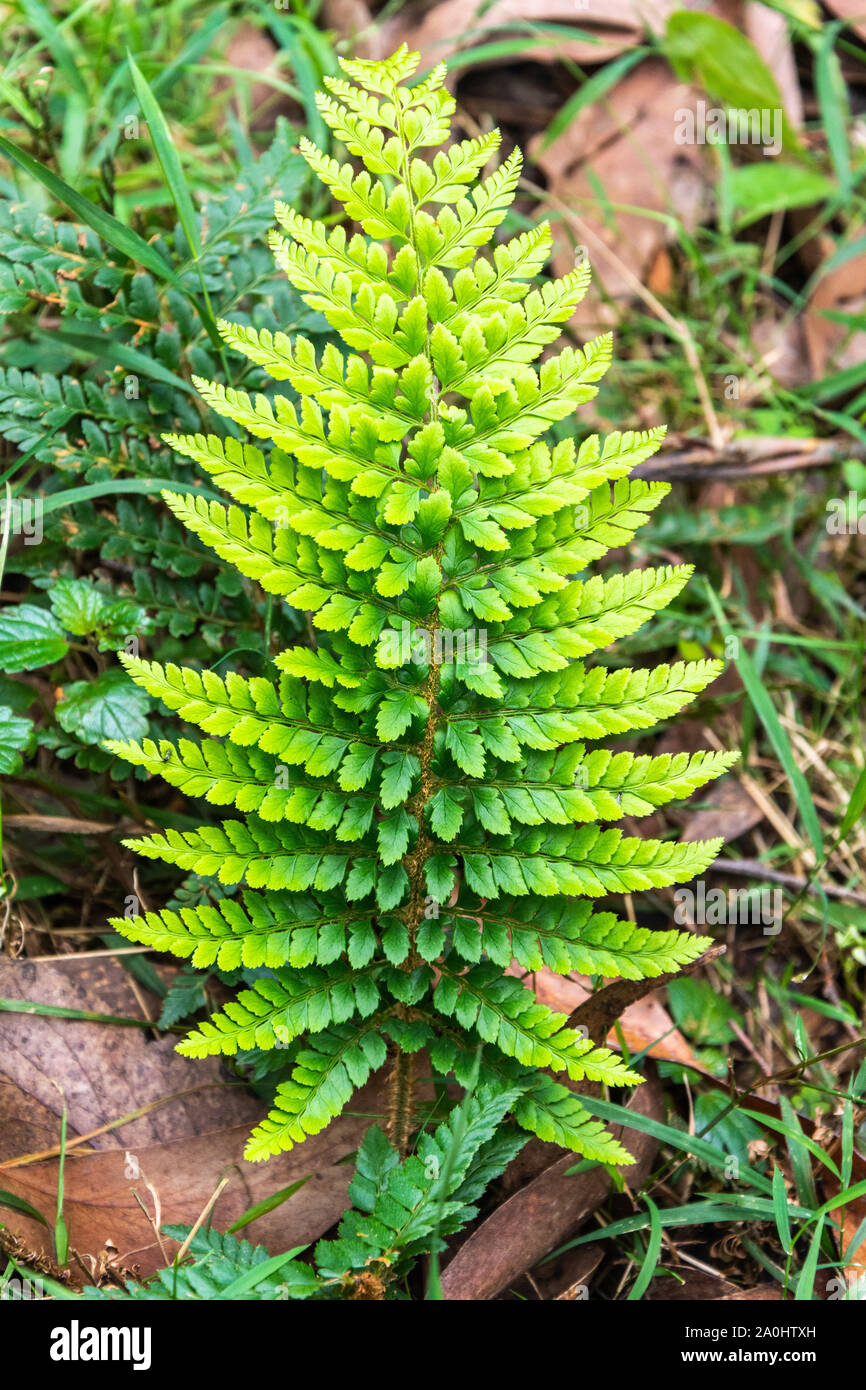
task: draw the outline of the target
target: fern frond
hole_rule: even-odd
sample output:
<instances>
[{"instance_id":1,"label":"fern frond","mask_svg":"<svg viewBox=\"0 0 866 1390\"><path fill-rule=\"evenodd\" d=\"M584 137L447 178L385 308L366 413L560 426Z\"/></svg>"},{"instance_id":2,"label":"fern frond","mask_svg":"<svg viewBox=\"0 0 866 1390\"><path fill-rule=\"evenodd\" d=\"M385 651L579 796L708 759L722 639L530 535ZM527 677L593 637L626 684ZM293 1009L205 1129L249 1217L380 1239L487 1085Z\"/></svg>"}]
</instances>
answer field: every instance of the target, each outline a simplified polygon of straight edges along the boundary
<instances>
[{"instance_id":1,"label":"fern frond","mask_svg":"<svg viewBox=\"0 0 866 1390\"><path fill-rule=\"evenodd\" d=\"M331 1293L372 1262L383 1268L432 1235L431 1202L446 1233L513 1143L497 1147L509 1109L524 1128L604 1163L627 1162L626 1150L545 1069L606 1085L632 1084L641 1079L605 1048L590 1045L508 972L512 964L649 980L696 959L705 938L644 928L592 909L592 898L678 884L708 868L721 843L640 839L606 823L646 815L722 776L735 759L721 752L653 756L585 745L666 721L712 683L721 663L702 661L639 670L582 664L584 658L634 634L683 590L690 566L587 573L610 549L627 546L668 490L629 475L661 445L663 429L589 436L576 447L568 417L593 398L612 358L610 336L556 350L554 343L589 284L588 269L541 281L552 238L543 225L489 247L516 196L522 160L516 150L484 176L500 142L497 131L448 144L455 103L441 65L410 87L420 58L404 47L383 64L347 59L316 104L344 154L337 160L302 139L301 155L356 227L305 218L283 201L269 245L301 300L324 315L335 336L319 353L312 339L220 320L222 339L286 391L249 392L194 378L204 402L258 444L193 432L168 438L234 500L228 507L192 492L165 496L174 517L193 538L195 566L207 547L238 576L308 614L307 636L266 659L278 679L124 658L130 677L204 736L113 744L116 754L188 795L235 810L237 818L163 830L129 843L142 855L246 890L211 902L114 921L130 939L206 966L261 972L181 1046L188 1056L286 1047L291 1072L247 1153L259 1160L321 1130L391 1051L396 1063L390 1132L404 1154L410 1133L403 1058L425 1047L435 1072L479 1091L464 1150L457 1129L418 1137L418 1158L402 1162L375 1131L358 1159L358 1211L322 1253ZM451 1185L440 1190L417 1165L447 1144L461 1151ZM28 419L48 389L28 378ZM77 383L57 408L84 401Z\"/></svg>"},{"instance_id":2,"label":"fern frond","mask_svg":"<svg viewBox=\"0 0 866 1390\"><path fill-rule=\"evenodd\" d=\"M565 672L548 673L535 680L510 684L503 705L478 707L469 712L457 711L446 716L449 725L469 721L493 756L512 762L519 758L521 746L547 751L580 738L593 739L650 727L679 712L718 676L723 663L707 660L652 668L609 670L599 666L588 671L581 664L571 664Z\"/></svg>"},{"instance_id":3,"label":"fern frond","mask_svg":"<svg viewBox=\"0 0 866 1390\"><path fill-rule=\"evenodd\" d=\"M682 589L692 573L692 566L685 565L643 570L606 579L596 576L584 582L577 582L538 605L531 619L516 616L503 625L502 636L495 630L487 645L490 658L504 675L527 679L547 671L563 669L571 659L583 657L637 631L654 613L667 606Z\"/></svg>"},{"instance_id":4,"label":"fern frond","mask_svg":"<svg viewBox=\"0 0 866 1390\"><path fill-rule=\"evenodd\" d=\"M387 1047L381 1032L382 1014L376 1014L360 1023L343 1023L315 1035L314 1045L301 1052L292 1070L291 1079L278 1087L274 1105L267 1117L254 1131L245 1150L245 1157L250 1161L260 1161L290 1148L322 1130L340 1113L353 1094L386 1059Z\"/></svg>"},{"instance_id":5,"label":"fern frond","mask_svg":"<svg viewBox=\"0 0 866 1390\"><path fill-rule=\"evenodd\" d=\"M460 851L468 885L478 894L497 898L501 893L550 895L603 896L610 892L626 893L686 882L702 873L716 858L723 842L721 838L704 841L677 843L625 836L617 829L602 830L594 823L573 831L563 828L522 832L518 844L481 852L460 843L451 847Z\"/></svg>"},{"instance_id":6,"label":"fern frond","mask_svg":"<svg viewBox=\"0 0 866 1390\"><path fill-rule=\"evenodd\" d=\"M318 359L314 345L309 340L299 336L292 342L285 335L220 321L220 331L227 344L267 370L275 380L288 380L301 397L314 395L324 409L343 408L368 417L374 412L380 439L400 440L408 429L422 420L429 403L426 377L419 392L413 378L406 382L385 368L371 370L364 359L354 354L345 358L329 343ZM410 389L398 392L398 385Z\"/></svg>"},{"instance_id":7,"label":"fern frond","mask_svg":"<svg viewBox=\"0 0 866 1390\"><path fill-rule=\"evenodd\" d=\"M371 910L353 909L335 895L307 895L273 892L265 896L245 890L241 903L229 897L218 902L109 920L127 938L158 950L189 958L194 966L204 968L215 965L227 972L238 968L279 967L287 964L299 968L315 963L327 966L345 955L352 966L367 966L378 947Z\"/></svg>"},{"instance_id":8,"label":"fern frond","mask_svg":"<svg viewBox=\"0 0 866 1390\"><path fill-rule=\"evenodd\" d=\"M370 828L378 802L371 793L353 793L343 790L336 781L325 779L283 778L277 759L256 749L247 750L208 739L199 745L182 739L177 746L165 741L146 740L142 743L113 741L105 746L128 762L160 775L171 785L218 806L235 806L239 811L255 813L264 822L288 821L314 830L333 831L338 840L358 840Z\"/></svg>"},{"instance_id":9,"label":"fern frond","mask_svg":"<svg viewBox=\"0 0 866 1390\"><path fill-rule=\"evenodd\" d=\"M443 910L437 924L441 932L449 931L454 949L466 962L479 962L482 955L504 969L514 960L530 972L546 967L560 974L578 973L641 980L674 971L698 958L711 943L711 938L674 930L654 931L617 918L612 912L594 913L588 900L554 900L531 897L505 898ZM437 942L439 955L443 942Z\"/></svg>"},{"instance_id":10,"label":"fern frond","mask_svg":"<svg viewBox=\"0 0 866 1390\"><path fill-rule=\"evenodd\" d=\"M355 1016L367 1017L380 1005L380 993L376 985L376 977L383 967L369 964L356 969L334 966L324 969L309 967L291 972L282 971L256 981L251 989L243 990L219 1012L212 1015L180 1043L177 1050L186 1056L200 1058L212 1055L233 1055L240 1049L271 1049L285 1044L304 1033L319 1033L331 1025L344 1023Z\"/></svg>"},{"instance_id":11,"label":"fern frond","mask_svg":"<svg viewBox=\"0 0 866 1390\"><path fill-rule=\"evenodd\" d=\"M540 273L549 255L552 234L546 224L539 225L493 248L493 264L481 258L458 271L450 281L438 270L428 270L424 284L432 324L443 323L455 333L462 332L467 316L475 313L482 304L491 312L501 312L503 308L526 297L530 289L529 278Z\"/></svg>"},{"instance_id":12,"label":"fern frond","mask_svg":"<svg viewBox=\"0 0 866 1390\"><path fill-rule=\"evenodd\" d=\"M155 1301L174 1300L211 1301L221 1299L239 1279L247 1279L261 1265L261 1278L248 1283L244 1294L234 1296L245 1300L266 1301L308 1298L319 1290L320 1282L314 1270L307 1264L288 1254L277 1270L273 1270L271 1257L265 1247L252 1245L249 1241L203 1226L196 1230L186 1226L168 1225L161 1228L170 1239L186 1246L191 1262L174 1263L161 1270L145 1284L130 1280L124 1289L85 1287L84 1298L95 1301Z\"/></svg>"},{"instance_id":13,"label":"fern frond","mask_svg":"<svg viewBox=\"0 0 866 1390\"><path fill-rule=\"evenodd\" d=\"M474 1028L485 1041L498 1047L500 1051L526 1065L566 1072L573 1081L587 1079L608 1084L637 1084L640 1078L625 1067L621 1060L605 1048L596 1047L580 1034L564 1026L567 1018L539 1003L533 993L512 977L503 975L495 964L486 963L457 974L447 960L440 966L441 976L433 995L434 1004L443 1016L456 1018L463 1028Z\"/></svg>"},{"instance_id":14,"label":"fern frond","mask_svg":"<svg viewBox=\"0 0 866 1390\"><path fill-rule=\"evenodd\" d=\"M659 806L692 794L695 790L724 773L739 758L737 754L706 752L650 757L599 749L587 755L582 745L572 745L558 754L537 754L505 772L488 767L483 786L446 781L430 800L431 826L439 839L454 840L463 822L464 811L470 811L480 827L495 834L509 835L517 825L565 824L646 816Z\"/></svg>"},{"instance_id":15,"label":"fern frond","mask_svg":"<svg viewBox=\"0 0 866 1390\"><path fill-rule=\"evenodd\" d=\"M620 1165L634 1163L634 1158L617 1139L613 1137L603 1124L592 1116L569 1089L541 1074L535 1086L528 1090L517 1103L515 1114L519 1123L538 1137L581 1154L586 1158L602 1163Z\"/></svg>"},{"instance_id":16,"label":"fern frond","mask_svg":"<svg viewBox=\"0 0 866 1390\"><path fill-rule=\"evenodd\" d=\"M322 1279L344 1282L351 1271L379 1270L385 1278L399 1278L407 1262L431 1246L428 1239L435 1230L440 1238L460 1228L477 1213L471 1204L527 1140L512 1131L498 1137L500 1123L521 1095L520 1089L482 1088L433 1132L420 1135L416 1153L401 1161L380 1128L371 1128L360 1147L349 1192L353 1207L341 1221L337 1240L319 1242L314 1255Z\"/></svg>"},{"instance_id":17,"label":"fern frond","mask_svg":"<svg viewBox=\"0 0 866 1390\"><path fill-rule=\"evenodd\" d=\"M370 290L386 292L397 302L407 299L416 282L413 272L411 280L401 282L400 270L391 271L386 251L380 243L370 242L358 235L347 238L345 229L339 226L329 229L324 223L303 217L285 203L276 202L275 215L281 227L294 242L333 267L334 271L348 276L353 296L364 285Z\"/></svg>"},{"instance_id":18,"label":"fern frond","mask_svg":"<svg viewBox=\"0 0 866 1390\"><path fill-rule=\"evenodd\" d=\"M513 202L522 168L522 155L516 148L495 172L473 189L470 197L460 199L454 207L444 206L435 222L428 218L418 231L419 250L429 266L458 269L470 263L478 247L489 243Z\"/></svg>"}]
</instances>

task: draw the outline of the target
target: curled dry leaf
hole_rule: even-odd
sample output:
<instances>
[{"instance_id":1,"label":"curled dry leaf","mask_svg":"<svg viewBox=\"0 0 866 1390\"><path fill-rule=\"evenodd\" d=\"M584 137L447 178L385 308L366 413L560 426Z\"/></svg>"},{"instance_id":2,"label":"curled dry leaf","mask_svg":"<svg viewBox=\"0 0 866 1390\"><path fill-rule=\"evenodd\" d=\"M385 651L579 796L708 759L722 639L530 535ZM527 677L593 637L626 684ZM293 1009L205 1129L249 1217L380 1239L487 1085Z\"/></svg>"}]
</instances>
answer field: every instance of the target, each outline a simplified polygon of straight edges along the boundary
<instances>
[{"instance_id":1,"label":"curled dry leaf","mask_svg":"<svg viewBox=\"0 0 866 1390\"><path fill-rule=\"evenodd\" d=\"M631 1053L647 1050L654 1059L696 1064L694 1053L663 1005L653 994L666 980L620 981L592 994L589 977L577 975L562 977L545 968L533 974L532 983L539 1001L551 1008L570 1015L573 1027L583 1023L588 1029L590 1036L596 1036L598 1019L604 1018L598 1040L606 1036L607 1046L619 1048L619 1038L611 1023L618 1015L609 1012L602 997L618 986L627 990L632 997L622 999L617 995L616 1008L620 1010L619 1025ZM523 971L516 966L514 973L522 975Z\"/></svg>"}]
</instances>

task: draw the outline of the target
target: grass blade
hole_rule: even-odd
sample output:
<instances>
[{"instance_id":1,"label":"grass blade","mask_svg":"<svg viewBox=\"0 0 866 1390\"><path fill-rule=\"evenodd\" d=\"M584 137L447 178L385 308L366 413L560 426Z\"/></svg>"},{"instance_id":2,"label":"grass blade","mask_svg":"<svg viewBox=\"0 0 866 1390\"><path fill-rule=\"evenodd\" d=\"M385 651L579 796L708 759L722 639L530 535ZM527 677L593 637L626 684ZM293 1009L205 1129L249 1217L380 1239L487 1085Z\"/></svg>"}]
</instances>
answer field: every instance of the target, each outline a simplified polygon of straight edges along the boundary
<instances>
[{"instance_id":1,"label":"grass blade","mask_svg":"<svg viewBox=\"0 0 866 1390\"><path fill-rule=\"evenodd\" d=\"M55 1228L55 1246L57 1262L61 1266L66 1265L68 1259L69 1233L63 1210L64 1202L64 1186L68 1116L66 1101L64 1095L61 1119L60 1150Z\"/></svg>"},{"instance_id":2,"label":"grass blade","mask_svg":"<svg viewBox=\"0 0 866 1390\"><path fill-rule=\"evenodd\" d=\"M649 50L644 46L639 46L624 54L614 61L603 66L589 78L583 82L576 92L565 102L543 134L539 149L545 150L558 139L583 109L601 99Z\"/></svg>"},{"instance_id":3,"label":"grass blade","mask_svg":"<svg viewBox=\"0 0 866 1390\"><path fill-rule=\"evenodd\" d=\"M69 1020L93 1022L150 1029L157 1027L153 1021L75 1009L61 1006L37 1003L25 1000L5 998L0 998L0 1012L20 1013L37 1016L64 1018Z\"/></svg>"},{"instance_id":4,"label":"grass blade","mask_svg":"<svg viewBox=\"0 0 866 1390\"><path fill-rule=\"evenodd\" d=\"M773 1204L776 1223L783 1251L786 1256L790 1254L791 1246L791 1232L788 1211L787 1195L783 1176L780 1169L776 1167L773 1173Z\"/></svg>"},{"instance_id":5,"label":"grass blade","mask_svg":"<svg viewBox=\"0 0 866 1390\"><path fill-rule=\"evenodd\" d=\"M841 191L846 203L850 200L853 188L846 117L851 118L846 85L835 46L842 22L827 24L816 43L815 54L815 86L828 148Z\"/></svg>"},{"instance_id":6,"label":"grass blade","mask_svg":"<svg viewBox=\"0 0 866 1390\"><path fill-rule=\"evenodd\" d=\"M148 494L169 491L173 493L184 490L177 483L167 479L113 479L108 481L89 484L69 489L42 500L42 513L46 514L85 501L100 497L112 497L119 494ZM193 495L207 497L211 500L222 501L223 497L210 490L196 487Z\"/></svg>"},{"instance_id":7,"label":"grass blade","mask_svg":"<svg viewBox=\"0 0 866 1390\"><path fill-rule=\"evenodd\" d=\"M113 248L132 261L142 265L163 281L186 293L173 271L160 254L136 233L72 188L37 159L0 136L0 153L42 184L55 199L66 206Z\"/></svg>"},{"instance_id":8,"label":"grass blade","mask_svg":"<svg viewBox=\"0 0 866 1390\"><path fill-rule=\"evenodd\" d=\"M628 1294L627 1301L639 1301L651 1282L657 1266L661 1250L662 1234L660 1211L650 1197L646 1197L650 1218L650 1233L645 1257L637 1279Z\"/></svg>"},{"instance_id":9,"label":"grass blade","mask_svg":"<svg viewBox=\"0 0 866 1390\"><path fill-rule=\"evenodd\" d=\"M204 304L199 310L208 335L218 351L223 352L223 343L218 330L199 262L202 254L202 246L195 209L169 128L159 104L139 69L131 53L127 49L127 59L136 93L152 139L156 156L168 187L199 276Z\"/></svg>"},{"instance_id":10,"label":"grass blade","mask_svg":"<svg viewBox=\"0 0 866 1390\"><path fill-rule=\"evenodd\" d=\"M310 1180L311 1174L309 1174L250 1207L227 1230L226 1234L234 1234L262 1216L276 1209L291 1197Z\"/></svg>"},{"instance_id":11,"label":"grass blade","mask_svg":"<svg viewBox=\"0 0 866 1390\"><path fill-rule=\"evenodd\" d=\"M601 1119L647 1133L672 1147L701 1158L715 1168L724 1168L725 1156L719 1148L696 1136L687 1134L661 1122L620 1105L594 1097L581 1095L581 1102L591 1113ZM755 1188L769 1194L772 1190L771 1182L753 1169L740 1164L740 1179Z\"/></svg>"},{"instance_id":12,"label":"grass blade","mask_svg":"<svg viewBox=\"0 0 866 1390\"><path fill-rule=\"evenodd\" d=\"M134 59L127 49L127 59L136 93L153 142L155 152L167 184L191 252L194 257L200 257L202 249L195 210L184 176L180 160L163 113Z\"/></svg>"},{"instance_id":13,"label":"grass blade","mask_svg":"<svg viewBox=\"0 0 866 1390\"><path fill-rule=\"evenodd\" d=\"M736 1221L757 1220L765 1221L773 1219L773 1208L771 1200L758 1197L743 1198L739 1204L722 1200L717 1193L713 1199L702 1200L675 1207L662 1209L659 1213L659 1221L662 1228L721 1223L728 1224ZM635 1216L626 1217L580 1236L559 1247L546 1257L545 1264L570 1249L586 1244L646 1229L651 1223L650 1213L641 1213ZM810 1212L792 1207L791 1215L807 1218Z\"/></svg>"},{"instance_id":14,"label":"grass blade","mask_svg":"<svg viewBox=\"0 0 866 1390\"><path fill-rule=\"evenodd\" d=\"M825 1216L821 1215L818 1220L812 1238L807 1256L797 1281L795 1292L795 1301L812 1301L814 1296L814 1286Z\"/></svg>"},{"instance_id":15,"label":"grass blade","mask_svg":"<svg viewBox=\"0 0 866 1390\"><path fill-rule=\"evenodd\" d=\"M44 331L44 336L63 343L75 350L104 362L108 359L107 366L112 366L111 361L133 373L148 376L165 385L194 396L195 392L190 383L167 368L155 358L103 334L89 334L53 329Z\"/></svg>"},{"instance_id":16,"label":"grass blade","mask_svg":"<svg viewBox=\"0 0 866 1390\"><path fill-rule=\"evenodd\" d=\"M25 1199L5 1189L0 1189L0 1205L20 1213L48 1228L48 1222L42 1214Z\"/></svg>"},{"instance_id":17,"label":"grass blade","mask_svg":"<svg viewBox=\"0 0 866 1390\"><path fill-rule=\"evenodd\" d=\"M741 644L737 642L733 659L749 699L789 780L800 815L813 849L817 869L824 859L823 834L808 782L795 761L790 741L782 725L774 705L752 660ZM717 595L707 582L706 589L713 612L725 637L732 635ZM813 883L822 905L822 942L827 929L829 903L818 879Z\"/></svg>"},{"instance_id":18,"label":"grass blade","mask_svg":"<svg viewBox=\"0 0 866 1390\"><path fill-rule=\"evenodd\" d=\"M798 1118L787 1096L781 1095L780 1102L783 1118L788 1128L784 1131L786 1144L798 1198L801 1203L813 1209L817 1206L817 1197L811 1165L808 1160L807 1142Z\"/></svg>"},{"instance_id":19,"label":"grass blade","mask_svg":"<svg viewBox=\"0 0 866 1390\"><path fill-rule=\"evenodd\" d=\"M52 15L39 0L20 0L21 6L33 31L42 39L57 66L62 71L72 90L87 101L91 98L81 73L81 66L74 56L60 27Z\"/></svg>"}]
</instances>

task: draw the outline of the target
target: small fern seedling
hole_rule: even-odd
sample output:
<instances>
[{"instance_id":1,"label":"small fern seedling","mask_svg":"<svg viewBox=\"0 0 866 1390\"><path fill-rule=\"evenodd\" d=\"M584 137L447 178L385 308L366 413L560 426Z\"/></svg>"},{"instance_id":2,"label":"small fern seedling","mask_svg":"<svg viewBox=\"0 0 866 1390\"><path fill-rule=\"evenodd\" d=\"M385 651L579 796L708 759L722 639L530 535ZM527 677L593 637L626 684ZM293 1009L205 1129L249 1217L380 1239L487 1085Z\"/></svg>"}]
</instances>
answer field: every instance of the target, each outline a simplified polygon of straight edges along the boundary
<instances>
[{"instance_id":1,"label":"small fern seedling","mask_svg":"<svg viewBox=\"0 0 866 1390\"><path fill-rule=\"evenodd\" d=\"M192 1263L177 1263L160 1271L145 1284L130 1282L123 1291L87 1288L85 1298L143 1300L245 1298L266 1300L406 1298L400 1287L420 1257L445 1250L443 1237L454 1234L478 1215L477 1202L491 1181L500 1175L529 1137L502 1120L521 1090L472 1092L433 1132L420 1132L416 1152L402 1159L379 1127L372 1126L357 1151L354 1175L347 1190L351 1205L342 1217L336 1239L318 1241L311 1261L294 1258L302 1251L290 1251L276 1267L265 1249L212 1230L165 1226L164 1233L187 1246Z\"/></svg>"},{"instance_id":2,"label":"small fern seedling","mask_svg":"<svg viewBox=\"0 0 866 1390\"><path fill-rule=\"evenodd\" d=\"M413 1056L424 1049L436 1074L466 1083L481 1062L480 1083L514 1091L513 1115L523 1128L601 1162L629 1162L629 1155L563 1081L625 1086L641 1080L618 1056L572 1029L508 968L645 978L676 970L703 951L707 939L675 931L649 931L592 906L594 898L685 882L709 866L721 842L675 843L625 835L615 822L644 815L720 776L735 758L723 751L646 757L597 746L598 739L648 727L673 715L714 679L721 664L707 660L633 670L584 665L585 658L637 629L684 588L688 565L575 578L645 522L668 487L628 477L659 446L663 430L545 443L544 433L593 397L612 354L609 336L545 355L587 288L588 267L533 289L550 249L544 224L488 248L514 197L521 163L517 151L481 180L500 140L496 133L439 148L430 162L420 152L447 143L454 106L441 67L411 87L419 56L402 49L383 64L349 60L318 101L320 114L363 170L300 142L307 163L362 231L308 221L280 203L270 246L292 285L346 343L317 354L309 341L222 322L224 341L294 389L273 401L198 380L205 402L272 450L209 435L169 437L176 450L201 464L240 507L177 494L165 498L180 521L247 577L311 615L316 641L279 652L276 680L124 659L135 681L208 736L201 741L112 743L113 751L190 794L240 812L220 825L127 841L139 853L244 889L213 904L115 921L127 938L207 966L257 968L253 984L179 1045L190 1058L283 1046L292 1069L246 1152L262 1160L321 1130L391 1053L390 1138L405 1154L413 1121Z\"/></svg>"}]
</instances>

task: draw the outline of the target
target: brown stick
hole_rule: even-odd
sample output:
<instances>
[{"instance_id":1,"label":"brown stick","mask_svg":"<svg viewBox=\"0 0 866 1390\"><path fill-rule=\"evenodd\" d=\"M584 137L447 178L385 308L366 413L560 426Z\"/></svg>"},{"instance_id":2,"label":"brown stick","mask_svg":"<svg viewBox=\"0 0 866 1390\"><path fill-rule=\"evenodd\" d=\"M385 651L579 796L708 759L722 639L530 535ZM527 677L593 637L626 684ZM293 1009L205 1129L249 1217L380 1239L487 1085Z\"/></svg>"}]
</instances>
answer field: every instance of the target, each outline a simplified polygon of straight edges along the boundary
<instances>
[{"instance_id":1,"label":"brown stick","mask_svg":"<svg viewBox=\"0 0 866 1390\"><path fill-rule=\"evenodd\" d=\"M715 449L708 440L671 439L657 456L635 467L632 476L650 480L690 481L739 480L779 473L829 466L853 457L866 458L866 448L857 441L839 436L829 439L814 438L795 440L781 438L739 439Z\"/></svg>"},{"instance_id":2,"label":"brown stick","mask_svg":"<svg viewBox=\"0 0 866 1390\"><path fill-rule=\"evenodd\" d=\"M566 1027L585 1029L588 1036L597 1042L603 1043L610 1029L626 1008L655 990L709 963L725 953L725 945L714 945L695 960L681 969L651 978L636 980L619 979L590 996L579 1005L568 1018Z\"/></svg>"},{"instance_id":3,"label":"brown stick","mask_svg":"<svg viewBox=\"0 0 866 1390\"><path fill-rule=\"evenodd\" d=\"M866 893L839 885L813 882L799 876L772 869L755 859L717 859L711 867L714 872L728 873L738 877L753 877L778 884L797 892L807 891L818 896L822 891L828 896L866 906Z\"/></svg>"}]
</instances>

